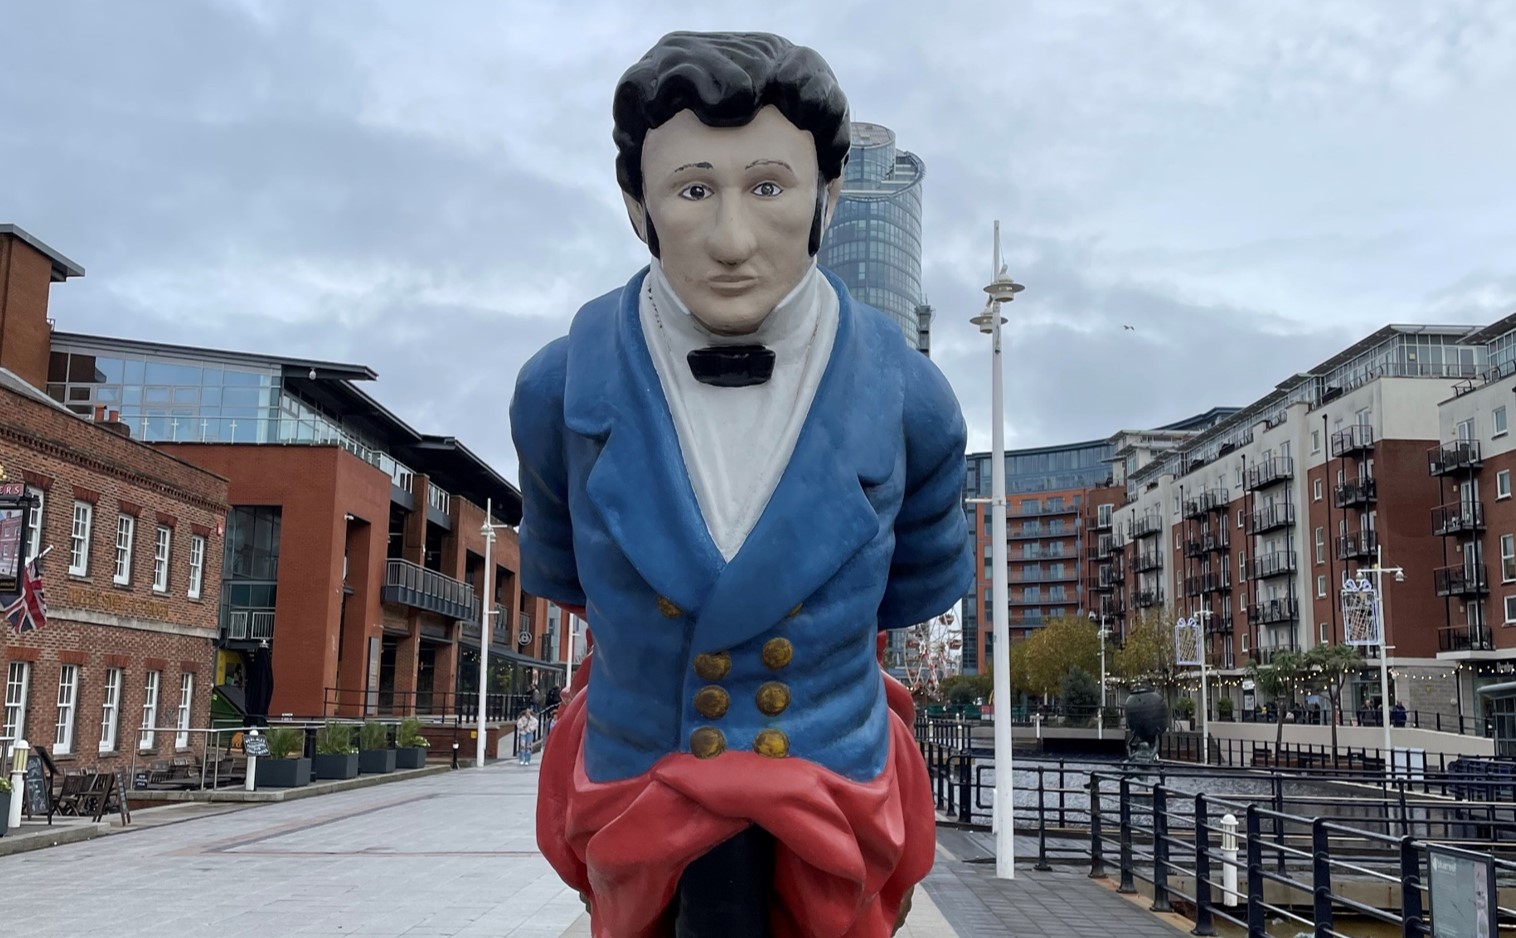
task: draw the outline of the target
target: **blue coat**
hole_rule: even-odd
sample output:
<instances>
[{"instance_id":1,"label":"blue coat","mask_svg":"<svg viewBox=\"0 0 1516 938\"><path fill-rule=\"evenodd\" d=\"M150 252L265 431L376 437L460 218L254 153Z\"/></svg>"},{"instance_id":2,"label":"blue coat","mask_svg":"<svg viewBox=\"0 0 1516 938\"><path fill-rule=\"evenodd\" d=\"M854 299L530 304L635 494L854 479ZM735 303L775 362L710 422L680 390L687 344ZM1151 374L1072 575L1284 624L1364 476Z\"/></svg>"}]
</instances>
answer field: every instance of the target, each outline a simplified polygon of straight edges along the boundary
<instances>
[{"instance_id":1,"label":"blue coat","mask_svg":"<svg viewBox=\"0 0 1516 938\"><path fill-rule=\"evenodd\" d=\"M792 456L771 498L737 555L726 562L712 541L686 473L674 425L638 319L638 300L645 269L624 286L584 305L567 335L544 347L520 372L510 411L524 503L520 536L522 589L564 604L585 606L595 641L594 676L588 687L584 764L592 781L637 777L667 754L685 751L706 759L741 750L809 760L859 782L877 777L888 754L888 714L876 652L876 632L913 625L945 611L970 588L974 559L961 499L966 433L957 401L939 369L903 342L898 327L880 312L853 301L842 282L826 273L841 300L834 348Z\"/></svg>"}]
</instances>

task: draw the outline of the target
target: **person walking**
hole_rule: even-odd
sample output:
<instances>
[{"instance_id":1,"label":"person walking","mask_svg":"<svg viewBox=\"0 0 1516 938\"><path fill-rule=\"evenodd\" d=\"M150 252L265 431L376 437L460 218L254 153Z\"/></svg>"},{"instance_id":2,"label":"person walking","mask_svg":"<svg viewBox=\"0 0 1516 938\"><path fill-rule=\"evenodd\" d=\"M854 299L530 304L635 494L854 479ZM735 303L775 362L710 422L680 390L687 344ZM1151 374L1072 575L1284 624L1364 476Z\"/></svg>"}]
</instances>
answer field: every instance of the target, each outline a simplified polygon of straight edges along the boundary
<instances>
[{"instance_id":1,"label":"person walking","mask_svg":"<svg viewBox=\"0 0 1516 938\"><path fill-rule=\"evenodd\" d=\"M522 711L516 723L517 729L517 749L518 763L522 765L531 765L532 747L539 724L532 707L529 706Z\"/></svg>"}]
</instances>

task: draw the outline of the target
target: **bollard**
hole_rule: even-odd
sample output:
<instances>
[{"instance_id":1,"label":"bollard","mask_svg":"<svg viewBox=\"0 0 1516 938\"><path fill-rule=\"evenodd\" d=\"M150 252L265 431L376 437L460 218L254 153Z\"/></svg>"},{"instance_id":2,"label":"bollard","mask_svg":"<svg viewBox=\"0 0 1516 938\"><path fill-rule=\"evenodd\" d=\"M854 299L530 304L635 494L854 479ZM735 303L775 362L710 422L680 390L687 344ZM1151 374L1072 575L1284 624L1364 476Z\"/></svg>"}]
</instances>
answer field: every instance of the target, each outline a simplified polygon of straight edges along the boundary
<instances>
[{"instance_id":1,"label":"bollard","mask_svg":"<svg viewBox=\"0 0 1516 938\"><path fill-rule=\"evenodd\" d=\"M1246 816L1246 841L1248 878L1247 905L1248 938L1267 938L1264 893L1264 879L1261 834L1262 826L1256 805L1248 805Z\"/></svg>"},{"instance_id":2,"label":"bollard","mask_svg":"<svg viewBox=\"0 0 1516 938\"><path fill-rule=\"evenodd\" d=\"M1400 851L1403 938L1421 938L1424 932L1423 923L1424 913L1421 887L1420 856L1414 839L1407 836L1401 839L1399 847Z\"/></svg>"},{"instance_id":3,"label":"bollard","mask_svg":"<svg viewBox=\"0 0 1516 938\"><path fill-rule=\"evenodd\" d=\"M1223 887L1223 905L1229 908L1236 908L1238 904L1237 879L1237 863L1238 859L1237 836L1238 821L1233 813L1226 813L1221 820L1222 835L1221 844L1221 852L1224 864L1222 873Z\"/></svg>"},{"instance_id":4,"label":"bollard","mask_svg":"<svg viewBox=\"0 0 1516 938\"><path fill-rule=\"evenodd\" d=\"M450 769L459 769L459 756L460 744L456 738L452 741L451 748L451 760Z\"/></svg>"},{"instance_id":5,"label":"bollard","mask_svg":"<svg viewBox=\"0 0 1516 938\"><path fill-rule=\"evenodd\" d=\"M254 755L247 755L247 761L246 776L244 784L244 790L248 792L252 792L256 790L256 774L258 757ZM257 737L261 734L255 727L247 731L246 735ZM246 747L244 743L244 751L246 751Z\"/></svg>"},{"instance_id":6,"label":"bollard","mask_svg":"<svg viewBox=\"0 0 1516 938\"><path fill-rule=\"evenodd\" d=\"M8 826L11 831L19 830L25 793L25 773L29 755L30 744L24 739L17 739L11 748L11 780L12 792L9 804Z\"/></svg>"}]
</instances>

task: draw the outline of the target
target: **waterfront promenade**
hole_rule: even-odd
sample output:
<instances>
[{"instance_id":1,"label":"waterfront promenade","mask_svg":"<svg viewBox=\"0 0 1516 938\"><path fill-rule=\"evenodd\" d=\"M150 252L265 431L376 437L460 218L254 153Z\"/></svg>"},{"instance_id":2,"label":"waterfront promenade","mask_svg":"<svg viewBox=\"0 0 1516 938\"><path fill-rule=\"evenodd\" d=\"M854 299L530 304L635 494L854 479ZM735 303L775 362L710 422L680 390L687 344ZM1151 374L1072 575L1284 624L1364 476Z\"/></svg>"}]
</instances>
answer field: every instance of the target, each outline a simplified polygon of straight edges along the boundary
<instances>
[{"instance_id":1,"label":"waterfront promenade","mask_svg":"<svg viewBox=\"0 0 1516 938\"><path fill-rule=\"evenodd\" d=\"M0 857L3 894L26 900L7 904L5 932L34 936L135 935L247 938L289 935L313 936L565 938L590 934L577 896L561 884L536 849L532 823L538 771L507 761L479 770L466 770L291 802L219 808L214 815L171 809L135 812L133 829L86 842ZM1144 938L1174 938L1181 933L1072 867L1038 874L1027 861L1013 884L993 879L993 864L963 862L975 858L974 840L945 830L939 841L939 859L903 934L911 938L1101 938L1116 933Z\"/></svg>"}]
</instances>

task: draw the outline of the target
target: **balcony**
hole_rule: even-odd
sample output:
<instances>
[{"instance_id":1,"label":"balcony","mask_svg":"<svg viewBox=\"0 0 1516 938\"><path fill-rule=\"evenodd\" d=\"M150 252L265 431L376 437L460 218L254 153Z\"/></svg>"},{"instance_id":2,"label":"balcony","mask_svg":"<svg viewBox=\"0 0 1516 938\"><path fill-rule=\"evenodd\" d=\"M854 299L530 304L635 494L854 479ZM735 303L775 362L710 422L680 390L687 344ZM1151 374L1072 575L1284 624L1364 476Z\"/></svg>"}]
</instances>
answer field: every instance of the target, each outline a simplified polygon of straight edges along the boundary
<instances>
[{"instance_id":1,"label":"balcony","mask_svg":"<svg viewBox=\"0 0 1516 938\"><path fill-rule=\"evenodd\" d=\"M1250 493L1293 479L1293 457L1274 457L1258 462L1247 470L1246 487Z\"/></svg>"},{"instance_id":2,"label":"balcony","mask_svg":"<svg viewBox=\"0 0 1516 938\"><path fill-rule=\"evenodd\" d=\"M1197 497L1185 501L1184 506L1185 518L1200 518L1213 511L1225 512L1230 505L1229 491L1224 488L1214 488L1200 493Z\"/></svg>"},{"instance_id":3,"label":"balcony","mask_svg":"<svg viewBox=\"0 0 1516 938\"><path fill-rule=\"evenodd\" d=\"M1126 607L1124 600L1119 596L1102 597L1100 601L1099 611L1101 615L1108 616L1117 617L1125 615Z\"/></svg>"},{"instance_id":4,"label":"balcony","mask_svg":"<svg viewBox=\"0 0 1516 938\"><path fill-rule=\"evenodd\" d=\"M1011 584L1028 583L1059 582L1069 582L1076 581L1079 577L1076 569L1071 567L1061 571L1017 571L1012 573L1009 580Z\"/></svg>"},{"instance_id":5,"label":"balcony","mask_svg":"<svg viewBox=\"0 0 1516 938\"><path fill-rule=\"evenodd\" d=\"M1227 530L1223 528L1220 533L1207 535L1202 538L1204 548L1207 553L1226 553L1230 548L1230 536Z\"/></svg>"},{"instance_id":6,"label":"balcony","mask_svg":"<svg viewBox=\"0 0 1516 938\"><path fill-rule=\"evenodd\" d=\"M1234 653L1222 650L1208 652L1207 658L1210 668L1220 670L1233 670L1236 666Z\"/></svg>"},{"instance_id":7,"label":"balcony","mask_svg":"<svg viewBox=\"0 0 1516 938\"><path fill-rule=\"evenodd\" d=\"M1482 466L1482 458L1479 442L1471 440L1461 440L1450 444L1433 447L1428 454L1429 475L1439 476L1466 469L1472 472Z\"/></svg>"},{"instance_id":8,"label":"balcony","mask_svg":"<svg viewBox=\"0 0 1516 938\"><path fill-rule=\"evenodd\" d=\"M1078 514L1080 510L1080 505L1068 503L1060 503L1056 505L1039 505L1035 507L1022 505L1008 510L1008 516L1013 517L1038 517L1042 516Z\"/></svg>"},{"instance_id":9,"label":"balcony","mask_svg":"<svg viewBox=\"0 0 1516 938\"><path fill-rule=\"evenodd\" d=\"M1101 542L1086 549L1086 555L1090 560L1101 561L1106 559L1112 556L1116 549L1107 539L1102 539Z\"/></svg>"},{"instance_id":10,"label":"balcony","mask_svg":"<svg viewBox=\"0 0 1516 938\"><path fill-rule=\"evenodd\" d=\"M1476 501L1460 501L1439 506L1432 510L1432 533L1436 536L1454 536L1476 533L1485 527L1482 510L1482 504Z\"/></svg>"},{"instance_id":11,"label":"balcony","mask_svg":"<svg viewBox=\"0 0 1516 938\"><path fill-rule=\"evenodd\" d=\"M1361 452L1371 452L1374 446L1374 434L1371 427L1363 425L1354 425L1335 432L1330 437L1331 456L1336 458Z\"/></svg>"},{"instance_id":12,"label":"balcony","mask_svg":"<svg viewBox=\"0 0 1516 938\"><path fill-rule=\"evenodd\" d=\"M1160 514L1154 513L1144 515L1131 521L1129 526L1130 538L1134 540L1159 534L1163 527L1163 520Z\"/></svg>"},{"instance_id":13,"label":"balcony","mask_svg":"<svg viewBox=\"0 0 1516 938\"><path fill-rule=\"evenodd\" d=\"M1232 632L1234 622L1233 617L1229 614L1224 615L1214 615L1207 617L1203 620L1205 634L1220 634Z\"/></svg>"},{"instance_id":14,"label":"balcony","mask_svg":"<svg viewBox=\"0 0 1516 938\"><path fill-rule=\"evenodd\" d=\"M1372 531L1336 537L1336 555L1339 560L1371 559L1374 555L1377 547L1377 534Z\"/></svg>"},{"instance_id":15,"label":"balcony","mask_svg":"<svg viewBox=\"0 0 1516 938\"><path fill-rule=\"evenodd\" d=\"M1295 505L1286 503L1271 505L1259 511L1251 513L1246 516L1246 530L1249 535L1260 534L1281 527L1293 525L1295 521Z\"/></svg>"},{"instance_id":16,"label":"balcony","mask_svg":"<svg viewBox=\"0 0 1516 938\"><path fill-rule=\"evenodd\" d=\"M1140 608L1148 608L1162 605L1164 601L1163 591L1160 589L1155 590L1146 590L1134 592L1133 601L1134 605Z\"/></svg>"},{"instance_id":17,"label":"balcony","mask_svg":"<svg viewBox=\"0 0 1516 938\"><path fill-rule=\"evenodd\" d=\"M1374 503L1377 499L1377 488L1376 481L1371 478L1365 478L1355 481L1347 481L1334 487L1334 505L1338 508L1367 505Z\"/></svg>"},{"instance_id":18,"label":"balcony","mask_svg":"<svg viewBox=\"0 0 1516 938\"><path fill-rule=\"evenodd\" d=\"M1434 572L1435 593L1440 596L1478 596L1488 593L1488 580L1486 564L1465 564L1437 568Z\"/></svg>"},{"instance_id":19,"label":"balcony","mask_svg":"<svg viewBox=\"0 0 1516 938\"><path fill-rule=\"evenodd\" d=\"M1113 518L1112 514L1107 514L1103 520L1097 512L1096 518L1091 524L1091 530L1095 532L1108 532L1113 530Z\"/></svg>"},{"instance_id":20,"label":"balcony","mask_svg":"<svg viewBox=\"0 0 1516 938\"><path fill-rule=\"evenodd\" d=\"M1232 582L1230 570L1201 574L1201 589L1203 593L1222 592L1231 592Z\"/></svg>"},{"instance_id":21,"label":"balcony","mask_svg":"<svg viewBox=\"0 0 1516 938\"><path fill-rule=\"evenodd\" d=\"M1252 578L1257 579L1272 577L1295 572L1297 568L1297 554L1293 551L1276 551L1256 558L1252 564Z\"/></svg>"},{"instance_id":22,"label":"balcony","mask_svg":"<svg viewBox=\"0 0 1516 938\"><path fill-rule=\"evenodd\" d=\"M274 636L274 628L275 614L273 609L233 609L228 611L225 638L229 640L272 640Z\"/></svg>"},{"instance_id":23,"label":"balcony","mask_svg":"<svg viewBox=\"0 0 1516 938\"><path fill-rule=\"evenodd\" d=\"M1110 578L1112 583L1118 584L1125 581L1124 559L1122 554L1118 553L1111 556L1110 571Z\"/></svg>"},{"instance_id":24,"label":"balcony","mask_svg":"<svg viewBox=\"0 0 1516 938\"><path fill-rule=\"evenodd\" d=\"M1254 624L1271 624L1295 622L1299 616L1298 599L1290 598L1268 601L1249 605L1247 610L1249 621Z\"/></svg>"},{"instance_id":25,"label":"balcony","mask_svg":"<svg viewBox=\"0 0 1516 938\"><path fill-rule=\"evenodd\" d=\"M382 601L404 605L438 614L451 619L470 619L477 616L477 608L473 588L468 584L407 561L391 559L387 561L385 582L381 592Z\"/></svg>"},{"instance_id":26,"label":"balcony","mask_svg":"<svg viewBox=\"0 0 1516 938\"><path fill-rule=\"evenodd\" d=\"M1260 665L1265 666L1272 664L1276 656L1283 652L1295 652L1299 649L1292 643L1284 643L1276 645L1261 646L1253 651L1252 656Z\"/></svg>"},{"instance_id":27,"label":"balcony","mask_svg":"<svg viewBox=\"0 0 1516 938\"><path fill-rule=\"evenodd\" d=\"M1198 597L1202 593L1200 576L1192 576L1184 578L1184 595L1187 597Z\"/></svg>"},{"instance_id":28,"label":"balcony","mask_svg":"<svg viewBox=\"0 0 1516 938\"><path fill-rule=\"evenodd\" d=\"M1076 596L1065 592L1043 594L1040 590L1029 595L1012 591L1009 597L1010 604L1014 605L1029 606L1060 605L1075 602Z\"/></svg>"},{"instance_id":29,"label":"balcony","mask_svg":"<svg viewBox=\"0 0 1516 938\"><path fill-rule=\"evenodd\" d=\"M1488 626L1459 625L1439 628L1439 652L1490 651L1495 649L1491 632Z\"/></svg>"},{"instance_id":30,"label":"balcony","mask_svg":"<svg viewBox=\"0 0 1516 938\"><path fill-rule=\"evenodd\" d=\"M1141 573L1161 569L1162 565L1162 554L1156 551L1137 554L1133 560L1132 567L1135 572Z\"/></svg>"},{"instance_id":31,"label":"balcony","mask_svg":"<svg viewBox=\"0 0 1516 938\"><path fill-rule=\"evenodd\" d=\"M1027 524L1023 523L1020 527L1006 529L1008 540L1054 538L1071 538L1078 536L1078 529L1071 525L1057 525Z\"/></svg>"}]
</instances>

